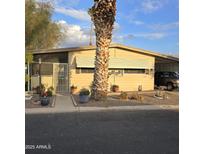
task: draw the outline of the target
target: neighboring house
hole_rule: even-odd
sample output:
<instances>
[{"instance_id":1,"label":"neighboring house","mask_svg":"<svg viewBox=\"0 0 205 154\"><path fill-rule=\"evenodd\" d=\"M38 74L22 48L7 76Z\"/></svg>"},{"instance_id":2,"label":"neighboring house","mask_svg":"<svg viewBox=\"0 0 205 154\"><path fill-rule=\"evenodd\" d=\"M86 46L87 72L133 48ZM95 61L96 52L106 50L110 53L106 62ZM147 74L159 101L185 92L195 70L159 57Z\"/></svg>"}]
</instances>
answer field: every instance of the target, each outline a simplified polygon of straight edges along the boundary
<instances>
[{"instance_id":1,"label":"neighboring house","mask_svg":"<svg viewBox=\"0 0 205 154\"><path fill-rule=\"evenodd\" d=\"M32 76L31 83L32 87L36 87L39 83L38 77L39 67L39 59L41 59L41 82L48 87L52 85L57 92L69 92L70 87L73 85L77 86L78 90L82 88L90 88L93 78L94 67L95 53L96 48L93 46L87 46L83 47L70 48L54 49L49 49L45 50L33 51L34 57L35 62L32 67ZM137 91L140 85L142 88L142 90L154 90L154 71L170 71L179 72L179 58L162 54L149 51L141 49L129 47L123 45L117 44L112 44L110 47L109 75L109 89L113 85L119 85L120 91Z\"/></svg>"}]
</instances>

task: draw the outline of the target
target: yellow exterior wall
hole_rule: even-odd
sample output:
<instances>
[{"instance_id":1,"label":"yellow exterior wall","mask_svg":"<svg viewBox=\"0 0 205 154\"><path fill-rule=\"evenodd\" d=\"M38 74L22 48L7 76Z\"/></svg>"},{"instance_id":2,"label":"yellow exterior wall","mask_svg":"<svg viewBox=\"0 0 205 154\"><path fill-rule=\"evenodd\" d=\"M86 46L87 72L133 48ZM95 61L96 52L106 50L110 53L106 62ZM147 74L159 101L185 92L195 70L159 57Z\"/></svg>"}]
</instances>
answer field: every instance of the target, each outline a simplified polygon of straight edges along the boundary
<instances>
[{"instance_id":1,"label":"yellow exterior wall","mask_svg":"<svg viewBox=\"0 0 205 154\"><path fill-rule=\"evenodd\" d=\"M41 78L41 83L47 88L51 87L52 85L53 87L53 79L52 75L43 75Z\"/></svg>"},{"instance_id":2,"label":"yellow exterior wall","mask_svg":"<svg viewBox=\"0 0 205 154\"><path fill-rule=\"evenodd\" d=\"M52 86L53 86L53 79L52 75L42 75L41 78L41 82L44 86L45 85L46 88L48 88ZM31 76L31 85L34 89L35 88L38 86L39 86L39 77L37 76Z\"/></svg>"},{"instance_id":3,"label":"yellow exterior wall","mask_svg":"<svg viewBox=\"0 0 205 154\"><path fill-rule=\"evenodd\" d=\"M37 88L35 87L39 86L39 76L31 76L31 87L33 88Z\"/></svg>"},{"instance_id":4,"label":"yellow exterior wall","mask_svg":"<svg viewBox=\"0 0 205 154\"><path fill-rule=\"evenodd\" d=\"M81 51L69 52L69 84L70 86L74 85L78 87L77 88L78 91L83 88L88 88L89 90L92 80L93 82L93 74L89 73L85 74L86 73L80 74L76 74L76 64L75 57L78 56L86 56L91 57L91 55L94 59L95 54L95 50L90 50L88 51Z\"/></svg>"},{"instance_id":5,"label":"yellow exterior wall","mask_svg":"<svg viewBox=\"0 0 205 154\"><path fill-rule=\"evenodd\" d=\"M42 75L41 78L41 82L44 86L45 85L46 88L53 86L53 79L52 75L47 75L49 76ZM39 86L39 77L37 76L31 76L31 85L34 89L35 88L38 86Z\"/></svg>"},{"instance_id":6,"label":"yellow exterior wall","mask_svg":"<svg viewBox=\"0 0 205 154\"><path fill-rule=\"evenodd\" d=\"M109 86L115 84L119 85L120 90L123 91L137 91L139 85L142 85L142 90L153 90L154 88L154 78L153 74L124 74L121 76L117 76L111 75L109 79ZM90 51L69 52L69 66L70 86L73 85L77 86L78 90L82 88L89 88L90 85L93 80L93 75L92 73L88 73L76 74L76 69L75 57L83 56L84 57L95 57L95 50L88 50ZM151 69L152 68L154 69L155 58L151 56L146 55L120 49L115 48L111 48L110 51L110 58L114 57L130 59L135 60L141 59L145 59L149 61L148 67Z\"/></svg>"}]
</instances>

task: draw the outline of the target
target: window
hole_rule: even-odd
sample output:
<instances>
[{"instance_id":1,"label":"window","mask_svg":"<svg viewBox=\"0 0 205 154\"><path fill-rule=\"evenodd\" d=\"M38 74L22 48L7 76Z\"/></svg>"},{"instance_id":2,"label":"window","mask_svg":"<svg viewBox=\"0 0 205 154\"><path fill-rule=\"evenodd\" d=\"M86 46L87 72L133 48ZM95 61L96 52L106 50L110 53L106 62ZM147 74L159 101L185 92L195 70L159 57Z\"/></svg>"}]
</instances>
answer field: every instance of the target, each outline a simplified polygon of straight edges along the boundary
<instances>
[{"instance_id":1,"label":"window","mask_svg":"<svg viewBox=\"0 0 205 154\"><path fill-rule=\"evenodd\" d=\"M39 75L39 64L33 63L31 69L32 67L32 75Z\"/></svg>"},{"instance_id":2,"label":"window","mask_svg":"<svg viewBox=\"0 0 205 154\"><path fill-rule=\"evenodd\" d=\"M122 76L123 74L123 69L117 69L109 68L108 74L110 75L108 76L113 75L118 76Z\"/></svg>"},{"instance_id":3,"label":"window","mask_svg":"<svg viewBox=\"0 0 205 154\"><path fill-rule=\"evenodd\" d=\"M94 73L94 68L76 68L76 74L85 73Z\"/></svg>"},{"instance_id":4,"label":"window","mask_svg":"<svg viewBox=\"0 0 205 154\"><path fill-rule=\"evenodd\" d=\"M41 64L41 75L53 75L53 64Z\"/></svg>"},{"instance_id":5,"label":"window","mask_svg":"<svg viewBox=\"0 0 205 154\"><path fill-rule=\"evenodd\" d=\"M124 73L127 74L144 74L146 70L144 69L124 69Z\"/></svg>"},{"instance_id":6,"label":"window","mask_svg":"<svg viewBox=\"0 0 205 154\"><path fill-rule=\"evenodd\" d=\"M41 64L41 75L53 75L53 64ZM33 63L32 66L32 75L39 75L39 64L37 63Z\"/></svg>"},{"instance_id":7,"label":"window","mask_svg":"<svg viewBox=\"0 0 205 154\"><path fill-rule=\"evenodd\" d=\"M58 63L68 63L68 53L66 52L62 52L60 53L48 53L38 54L34 54L34 62L37 62L38 64L39 60L40 57L42 62Z\"/></svg>"}]
</instances>

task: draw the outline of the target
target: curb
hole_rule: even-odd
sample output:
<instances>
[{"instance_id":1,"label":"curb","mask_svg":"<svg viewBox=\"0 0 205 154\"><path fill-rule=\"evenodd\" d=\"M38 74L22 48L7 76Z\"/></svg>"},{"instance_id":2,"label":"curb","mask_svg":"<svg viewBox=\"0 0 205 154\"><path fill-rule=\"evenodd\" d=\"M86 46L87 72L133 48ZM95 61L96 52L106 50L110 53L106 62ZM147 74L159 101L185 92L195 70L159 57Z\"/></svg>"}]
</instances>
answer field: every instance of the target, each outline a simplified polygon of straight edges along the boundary
<instances>
[{"instance_id":1,"label":"curb","mask_svg":"<svg viewBox=\"0 0 205 154\"><path fill-rule=\"evenodd\" d=\"M148 110L146 111L151 110L174 110L179 108L178 106L174 105L168 105L164 106L160 105L147 105L149 106L145 105L147 106L131 106L115 107L78 107L80 108L80 112L84 112L99 111L129 111L144 110Z\"/></svg>"},{"instance_id":2,"label":"curb","mask_svg":"<svg viewBox=\"0 0 205 154\"><path fill-rule=\"evenodd\" d=\"M76 103L75 99L74 99L72 94L70 94L71 98L72 101L74 106L77 107L78 107L77 103Z\"/></svg>"},{"instance_id":3,"label":"curb","mask_svg":"<svg viewBox=\"0 0 205 154\"><path fill-rule=\"evenodd\" d=\"M52 96L54 97L52 102L51 107L54 107L55 105L56 99L56 95Z\"/></svg>"},{"instance_id":4,"label":"curb","mask_svg":"<svg viewBox=\"0 0 205 154\"><path fill-rule=\"evenodd\" d=\"M146 105L144 106L131 106L115 107L77 107L80 109L70 110L63 110L59 111L59 110L52 109L48 111L44 110L38 111L32 111L32 109L30 110L25 111L25 114L47 114L64 113L72 113L77 111L80 112L89 112L106 111L135 111L144 110L148 111L155 110L174 110L179 109L179 106L177 105Z\"/></svg>"}]
</instances>

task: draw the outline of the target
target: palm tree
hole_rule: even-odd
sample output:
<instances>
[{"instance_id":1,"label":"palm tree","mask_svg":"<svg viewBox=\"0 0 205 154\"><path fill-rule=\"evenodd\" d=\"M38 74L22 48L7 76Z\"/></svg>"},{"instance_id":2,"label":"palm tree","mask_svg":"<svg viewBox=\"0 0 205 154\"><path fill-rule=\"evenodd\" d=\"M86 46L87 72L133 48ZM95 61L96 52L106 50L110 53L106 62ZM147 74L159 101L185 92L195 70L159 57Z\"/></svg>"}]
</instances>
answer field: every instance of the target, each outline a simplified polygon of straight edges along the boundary
<instances>
[{"instance_id":1,"label":"palm tree","mask_svg":"<svg viewBox=\"0 0 205 154\"><path fill-rule=\"evenodd\" d=\"M115 21L116 9L116 0L94 0L94 4L92 8L89 9L89 14L95 26L96 42L96 51L95 64L94 79L92 85L92 93L91 97L95 100L101 100L102 98L106 98L108 89L108 74L109 54L109 46L112 40L112 34L113 26Z\"/></svg>"}]
</instances>

